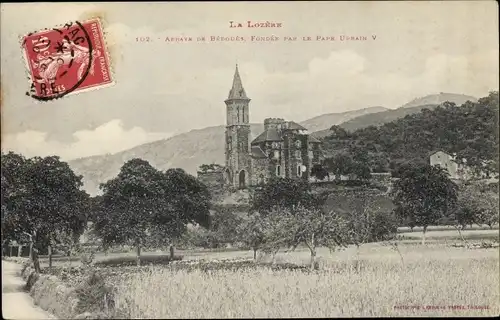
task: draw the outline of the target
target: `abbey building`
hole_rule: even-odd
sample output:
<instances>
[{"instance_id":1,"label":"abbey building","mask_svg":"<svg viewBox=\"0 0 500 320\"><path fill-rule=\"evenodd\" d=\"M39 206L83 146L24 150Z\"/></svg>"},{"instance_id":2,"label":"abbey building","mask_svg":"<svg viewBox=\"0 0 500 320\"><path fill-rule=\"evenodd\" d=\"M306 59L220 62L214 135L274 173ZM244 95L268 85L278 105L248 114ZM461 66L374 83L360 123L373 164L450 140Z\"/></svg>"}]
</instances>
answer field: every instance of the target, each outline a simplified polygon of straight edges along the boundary
<instances>
[{"instance_id":1,"label":"abbey building","mask_svg":"<svg viewBox=\"0 0 500 320\"><path fill-rule=\"evenodd\" d=\"M221 179L223 183L240 189L265 183L269 179L274 176L302 179L308 180L313 165L320 163L320 141L308 134L307 129L297 123L279 118L269 118L264 120L264 131L251 142L250 115L250 99L245 92L237 66L236 67L232 87L226 100L225 161L225 165L221 172L223 176Z\"/></svg>"}]
</instances>

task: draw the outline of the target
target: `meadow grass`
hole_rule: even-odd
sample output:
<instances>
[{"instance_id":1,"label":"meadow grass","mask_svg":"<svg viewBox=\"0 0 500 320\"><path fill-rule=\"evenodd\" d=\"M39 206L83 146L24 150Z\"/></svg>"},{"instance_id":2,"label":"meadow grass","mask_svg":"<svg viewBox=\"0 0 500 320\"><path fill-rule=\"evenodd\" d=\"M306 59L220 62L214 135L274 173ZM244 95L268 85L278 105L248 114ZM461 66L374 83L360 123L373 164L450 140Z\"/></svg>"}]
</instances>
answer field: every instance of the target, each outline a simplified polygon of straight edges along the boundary
<instances>
[{"instance_id":1,"label":"meadow grass","mask_svg":"<svg viewBox=\"0 0 500 320\"><path fill-rule=\"evenodd\" d=\"M498 240L500 235L499 230L475 230L468 229L461 231L462 236L467 240ZM433 230L426 233L426 240L438 239L455 240L461 240L461 236L456 229L450 229L448 230ZM423 237L423 233L420 229L420 231L398 233L405 238L409 238L420 239Z\"/></svg>"},{"instance_id":2,"label":"meadow grass","mask_svg":"<svg viewBox=\"0 0 500 320\"><path fill-rule=\"evenodd\" d=\"M196 249L192 250L175 250L175 254L182 256L184 260L212 259L231 258L252 258L253 252L239 250L235 248L227 249L222 248L214 250L204 249L200 250ZM456 229L451 226L430 226L426 235L427 244L447 242L460 242L461 239ZM462 234L466 240L485 240L490 241L499 239L499 231L498 226L493 230L483 226L474 225L474 228L462 231ZM107 261L123 258L124 261L129 261L135 259L135 251L132 247L128 252L110 252L106 254L102 252L97 252L94 259L96 263L104 263ZM410 244L419 244L423 234L419 228L414 228L414 232L410 232L408 228L401 227L398 232L402 236L407 240L400 240L399 243ZM56 254L53 258L53 266L60 267L77 266L81 265L79 256L68 257ZM169 256L169 251L153 251L143 250L143 255L152 257L155 256ZM48 267L48 257L45 255L40 255L40 262L42 267ZM307 251L307 247L298 248L297 252Z\"/></svg>"},{"instance_id":3,"label":"meadow grass","mask_svg":"<svg viewBox=\"0 0 500 320\"><path fill-rule=\"evenodd\" d=\"M164 267L150 267L125 277L112 279L117 287L116 304L132 318L214 318L285 317L348 317L371 316L483 316L499 314L499 266L498 249L469 250L461 248L451 248L441 244L421 246L400 246L399 253L390 247L376 243L331 254L327 249L320 248L320 270L308 273L301 271L272 271L263 267L245 270L229 271L174 271ZM281 253L278 260L283 262L306 263L308 258L308 252L304 250L287 254Z\"/></svg>"},{"instance_id":4,"label":"meadow grass","mask_svg":"<svg viewBox=\"0 0 500 320\"><path fill-rule=\"evenodd\" d=\"M499 224L492 225L492 229L488 226L487 225L483 225L473 224L472 227L468 225L466 230L498 230L497 231L498 233L499 228ZM448 225L440 225L436 226L429 226L427 229L429 232L432 231L456 230L454 226ZM412 228L406 227L398 227L398 233L412 232ZM421 227L413 227L413 232L420 232L424 229Z\"/></svg>"}]
</instances>

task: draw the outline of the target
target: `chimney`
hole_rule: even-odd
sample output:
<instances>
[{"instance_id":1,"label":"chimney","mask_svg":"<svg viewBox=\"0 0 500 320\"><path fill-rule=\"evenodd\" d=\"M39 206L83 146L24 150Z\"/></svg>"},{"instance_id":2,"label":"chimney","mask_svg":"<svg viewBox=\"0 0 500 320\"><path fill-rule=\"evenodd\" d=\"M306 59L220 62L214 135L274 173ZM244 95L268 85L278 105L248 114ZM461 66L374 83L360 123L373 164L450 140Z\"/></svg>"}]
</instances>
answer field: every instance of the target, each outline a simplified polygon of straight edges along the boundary
<instances>
[{"instance_id":1,"label":"chimney","mask_svg":"<svg viewBox=\"0 0 500 320\"><path fill-rule=\"evenodd\" d=\"M284 123L284 119L280 118L266 118L264 121L264 130L266 131L271 128L273 128L279 130L281 129L281 125Z\"/></svg>"}]
</instances>

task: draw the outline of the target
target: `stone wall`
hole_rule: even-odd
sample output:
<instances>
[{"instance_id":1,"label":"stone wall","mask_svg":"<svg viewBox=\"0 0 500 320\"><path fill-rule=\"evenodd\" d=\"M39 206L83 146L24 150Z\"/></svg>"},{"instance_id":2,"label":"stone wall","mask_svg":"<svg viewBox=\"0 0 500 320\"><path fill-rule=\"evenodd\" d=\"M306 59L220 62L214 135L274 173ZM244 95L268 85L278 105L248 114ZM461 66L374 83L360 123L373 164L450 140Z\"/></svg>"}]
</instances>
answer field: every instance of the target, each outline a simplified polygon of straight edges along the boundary
<instances>
[{"instance_id":1,"label":"stone wall","mask_svg":"<svg viewBox=\"0 0 500 320\"><path fill-rule=\"evenodd\" d=\"M212 171L210 172L199 172L197 173L198 179L208 187L210 188L213 187L222 187L224 183L224 178L223 171Z\"/></svg>"},{"instance_id":2,"label":"stone wall","mask_svg":"<svg viewBox=\"0 0 500 320\"><path fill-rule=\"evenodd\" d=\"M261 182L262 178L264 178L264 182L268 180L271 176L271 169L269 163L270 163L269 159L265 158L261 159L254 159L256 158L252 159L252 168L253 170L252 175L252 179L251 184L253 185L257 185Z\"/></svg>"}]
</instances>

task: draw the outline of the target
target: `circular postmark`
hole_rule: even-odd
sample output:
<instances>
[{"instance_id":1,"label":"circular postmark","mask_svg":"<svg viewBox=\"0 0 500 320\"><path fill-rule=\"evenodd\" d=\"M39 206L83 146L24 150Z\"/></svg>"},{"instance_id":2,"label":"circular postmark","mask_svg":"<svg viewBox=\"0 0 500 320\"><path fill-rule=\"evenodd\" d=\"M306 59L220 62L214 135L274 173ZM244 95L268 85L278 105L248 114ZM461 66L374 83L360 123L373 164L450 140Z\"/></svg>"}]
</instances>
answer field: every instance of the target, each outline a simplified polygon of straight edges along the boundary
<instances>
[{"instance_id":1,"label":"circular postmark","mask_svg":"<svg viewBox=\"0 0 500 320\"><path fill-rule=\"evenodd\" d=\"M81 22L75 21L75 23L69 22L59 29L55 28L50 30L46 30L36 33L30 34L24 38L23 45L31 78L31 89L26 94L37 100L43 101L47 101L60 98L78 89L87 78L93 67L95 55L92 42L88 32Z\"/></svg>"}]
</instances>

